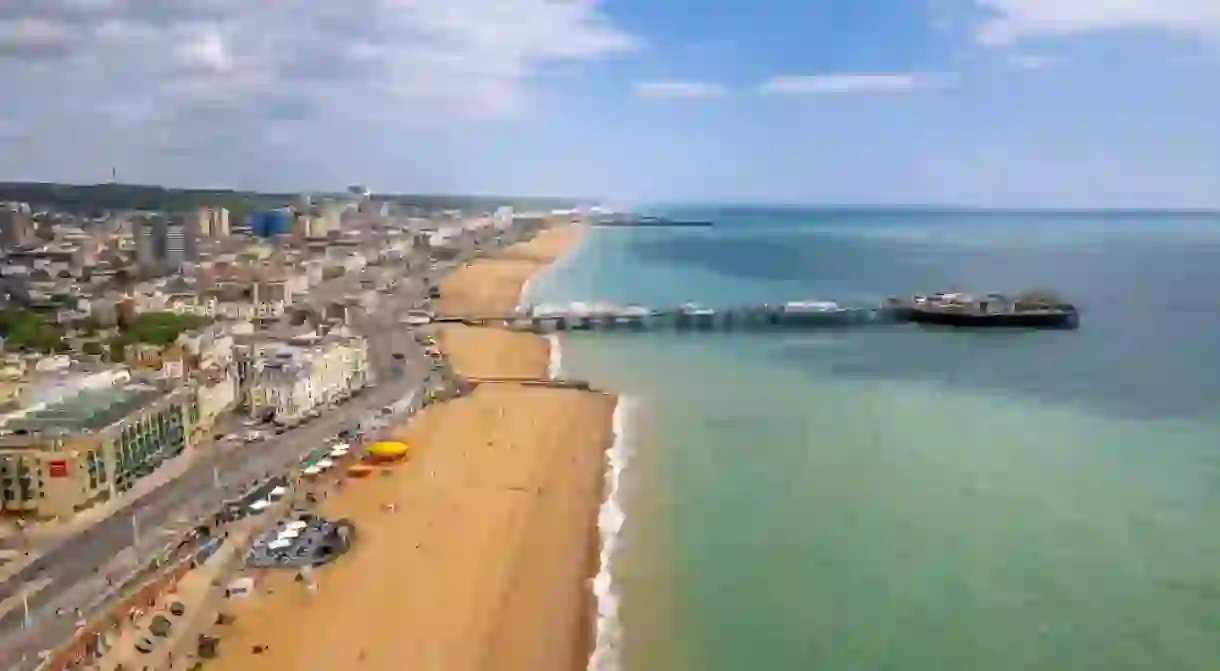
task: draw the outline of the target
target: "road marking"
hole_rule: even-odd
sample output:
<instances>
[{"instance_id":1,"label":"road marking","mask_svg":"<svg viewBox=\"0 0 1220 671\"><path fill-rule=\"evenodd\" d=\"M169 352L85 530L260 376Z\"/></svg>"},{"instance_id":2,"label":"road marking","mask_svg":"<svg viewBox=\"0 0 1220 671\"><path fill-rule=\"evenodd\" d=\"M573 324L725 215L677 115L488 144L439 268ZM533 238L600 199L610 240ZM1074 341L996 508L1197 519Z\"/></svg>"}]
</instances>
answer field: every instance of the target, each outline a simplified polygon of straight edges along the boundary
<instances>
[{"instance_id":1,"label":"road marking","mask_svg":"<svg viewBox=\"0 0 1220 671\"><path fill-rule=\"evenodd\" d=\"M0 618L4 617L11 611L22 607L23 594L26 599L35 595L47 587L53 581L49 578L41 578L26 583L21 590L0 602Z\"/></svg>"}]
</instances>

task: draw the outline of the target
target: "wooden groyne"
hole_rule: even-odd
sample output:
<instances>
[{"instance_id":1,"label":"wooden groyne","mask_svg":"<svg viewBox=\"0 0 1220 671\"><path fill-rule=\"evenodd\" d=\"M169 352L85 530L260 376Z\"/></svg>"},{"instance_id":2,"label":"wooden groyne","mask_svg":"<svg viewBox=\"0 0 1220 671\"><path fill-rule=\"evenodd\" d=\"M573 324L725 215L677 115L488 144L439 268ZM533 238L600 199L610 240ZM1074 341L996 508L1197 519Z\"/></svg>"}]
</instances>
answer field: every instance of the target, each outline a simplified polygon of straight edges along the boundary
<instances>
[{"instance_id":1,"label":"wooden groyne","mask_svg":"<svg viewBox=\"0 0 1220 671\"><path fill-rule=\"evenodd\" d=\"M473 387L482 384L513 384L518 385L584 391L598 392L589 382L582 380L560 378L556 379L529 377L465 377L462 382Z\"/></svg>"}]
</instances>

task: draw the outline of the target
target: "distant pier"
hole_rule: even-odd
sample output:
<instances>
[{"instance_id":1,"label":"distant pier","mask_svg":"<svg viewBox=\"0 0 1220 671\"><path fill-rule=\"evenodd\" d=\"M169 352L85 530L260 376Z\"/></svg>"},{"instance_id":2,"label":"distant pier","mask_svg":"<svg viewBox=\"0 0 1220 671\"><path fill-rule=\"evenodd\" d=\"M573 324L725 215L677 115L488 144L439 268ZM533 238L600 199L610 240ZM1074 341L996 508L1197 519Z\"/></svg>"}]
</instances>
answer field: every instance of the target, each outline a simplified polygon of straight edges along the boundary
<instances>
[{"instance_id":1,"label":"distant pier","mask_svg":"<svg viewBox=\"0 0 1220 671\"><path fill-rule=\"evenodd\" d=\"M623 214L595 217L589 221L593 226L602 227L692 227L703 228L715 226L712 220L697 219L674 219L663 217L643 215Z\"/></svg>"}]
</instances>

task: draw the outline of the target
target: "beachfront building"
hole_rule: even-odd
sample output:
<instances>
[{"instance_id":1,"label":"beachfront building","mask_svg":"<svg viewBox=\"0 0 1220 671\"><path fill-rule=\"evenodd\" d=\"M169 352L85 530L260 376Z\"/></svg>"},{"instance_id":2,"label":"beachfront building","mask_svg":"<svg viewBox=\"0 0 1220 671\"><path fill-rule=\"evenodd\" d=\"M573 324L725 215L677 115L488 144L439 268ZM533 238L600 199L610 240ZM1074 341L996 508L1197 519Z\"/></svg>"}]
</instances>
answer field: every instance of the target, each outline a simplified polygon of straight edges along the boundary
<instances>
[{"instance_id":1,"label":"beachfront building","mask_svg":"<svg viewBox=\"0 0 1220 671\"><path fill-rule=\"evenodd\" d=\"M268 351L253 371L247 394L247 405L251 415L287 424L299 421L325 405L337 402L366 385L370 380L367 342L364 338L341 334L332 336L303 338Z\"/></svg>"},{"instance_id":2,"label":"beachfront building","mask_svg":"<svg viewBox=\"0 0 1220 671\"><path fill-rule=\"evenodd\" d=\"M211 430L220 415L233 409L236 405L239 398L239 387L236 366L212 366L204 370L197 372L194 380L199 418L196 429L202 434Z\"/></svg>"},{"instance_id":3,"label":"beachfront building","mask_svg":"<svg viewBox=\"0 0 1220 671\"><path fill-rule=\"evenodd\" d=\"M6 417L0 432L0 506L4 515L37 518L65 518L131 488L140 479L153 473L166 461L189 447L191 428L198 418L194 391L185 387L169 390L149 385L119 382L112 386L86 388L69 397L37 405Z\"/></svg>"}]
</instances>

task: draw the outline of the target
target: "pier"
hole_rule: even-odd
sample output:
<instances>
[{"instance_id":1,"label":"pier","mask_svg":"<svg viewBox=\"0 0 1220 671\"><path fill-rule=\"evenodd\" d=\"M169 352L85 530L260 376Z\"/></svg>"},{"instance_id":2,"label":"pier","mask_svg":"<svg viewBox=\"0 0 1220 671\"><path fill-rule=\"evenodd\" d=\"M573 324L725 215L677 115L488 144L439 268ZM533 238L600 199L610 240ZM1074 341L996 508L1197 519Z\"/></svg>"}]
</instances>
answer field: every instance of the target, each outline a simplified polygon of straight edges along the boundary
<instances>
[{"instance_id":1,"label":"pier","mask_svg":"<svg viewBox=\"0 0 1220 671\"><path fill-rule=\"evenodd\" d=\"M668 308L652 308L635 305L626 306L592 305L577 303L564 306L541 306L506 314L467 314L439 315L432 320L436 323L459 323L471 326L504 328L537 333L584 331L721 331L791 329L845 328L895 323L894 312L884 306L841 307L837 304L826 302L795 302L776 305L764 304L717 308L700 307L691 304Z\"/></svg>"},{"instance_id":2,"label":"pier","mask_svg":"<svg viewBox=\"0 0 1220 671\"><path fill-rule=\"evenodd\" d=\"M625 306L576 302L564 305L528 306L506 314L457 314L433 316L430 321L540 333L584 331L744 331L853 328L902 323L985 329L1000 328L1075 330L1079 324L1079 313L1075 306L1047 292L1026 292L1013 297L992 293L978 298L965 294L938 294L888 299L877 305L845 306L829 301L795 301L779 304L762 304L713 308L690 303L668 308L654 308L638 305Z\"/></svg>"}]
</instances>

